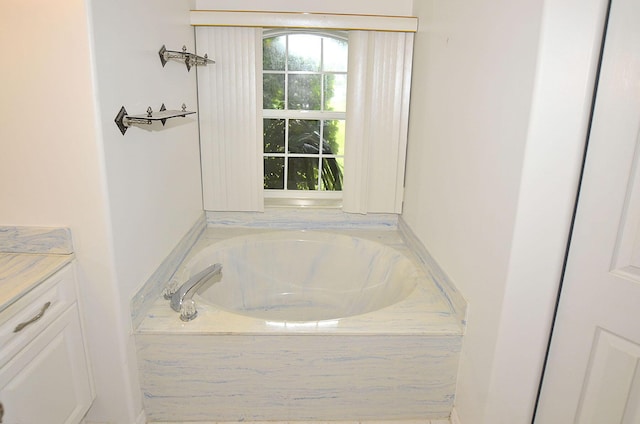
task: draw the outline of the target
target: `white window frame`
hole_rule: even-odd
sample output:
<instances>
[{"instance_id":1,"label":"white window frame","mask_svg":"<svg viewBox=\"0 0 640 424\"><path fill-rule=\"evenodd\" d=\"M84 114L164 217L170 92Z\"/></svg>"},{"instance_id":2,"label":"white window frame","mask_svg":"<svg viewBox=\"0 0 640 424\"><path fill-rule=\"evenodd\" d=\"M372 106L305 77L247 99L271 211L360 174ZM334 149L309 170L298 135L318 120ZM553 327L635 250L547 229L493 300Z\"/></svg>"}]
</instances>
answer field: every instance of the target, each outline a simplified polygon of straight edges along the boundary
<instances>
[{"instance_id":1,"label":"white window frame","mask_svg":"<svg viewBox=\"0 0 640 424\"><path fill-rule=\"evenodd\" d=\"M342 204L342 191L308 190L299 190L287 189L287 176L285 171L284 180L284 189L264 189L265 206L319 207L340 208ZM346 110L341 112L316 110L272 109L262 109L263 119L282 119L289 120L293 119L325 121L334 120L343 120L346 124L347 118ZM263 30L263 39L295 34L307 34L344 40L348 44L348 33L344 31L280 28L269 28ZM263 157L283 157L285 161L285 170L288 168L287 161L289 157L306 157L302 154L289 154L285 146L285 153L263 153ZM322 173L322 148L318 155L307 155L314 158L318 157L320 170ZM344 75L348 77L348 71L340 72L326 72L320 71L321 75L329 74ZM281 71L263 71L263 73L281 73ZM291 74L304 74L304 72L292 71ZM286 129L285 140L288 140L288 130ZM285 74L289 74L289 70L285 70ZM323 98L320 104L325 104ZM310 74L317 74L317 72L310 72ZM324 61L324 53L321 60Z\"/></svg>"}]
</instances>

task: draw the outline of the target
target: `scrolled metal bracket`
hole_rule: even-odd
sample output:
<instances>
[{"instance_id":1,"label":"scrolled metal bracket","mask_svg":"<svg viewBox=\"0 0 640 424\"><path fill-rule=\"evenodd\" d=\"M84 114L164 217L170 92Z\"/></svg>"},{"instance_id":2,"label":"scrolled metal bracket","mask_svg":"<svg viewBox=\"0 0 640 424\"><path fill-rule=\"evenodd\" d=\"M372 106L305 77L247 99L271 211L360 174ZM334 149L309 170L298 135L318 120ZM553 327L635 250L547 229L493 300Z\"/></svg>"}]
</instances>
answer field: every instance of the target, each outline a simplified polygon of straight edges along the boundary
<instances>
[{"instance_id":1,"label":"scrolled metal bracket","mask_svg":"<svg viewBox=\"0 0 640 424\"><path fill-rule=\"evenodd\" d=\"M175 51L166 49L164 44L159 51L159 55L163 68L170 59L177 59L184 62L189 72L192 66L204 65L205 66L210 63L215 63L215 61L209 59L207 54L200 56L193 53L187 52L186 46L183 46L182 51Z\"/></svg>"},{"instance_id":2,"label":"scrolled metal bracket","mask_svg":"<svg viewBox=\"0 0 640 424\"><path fill-rule=\"evenodd\" d=\"M166 120L177 117L184 117L191 114L195 114L195 111L187 111L185 103L182 105L181 110L167 110L164 104L162 104L158 112L154 112L150 106L147 109L146 114L134 115L128 115L128 114L124 106L122 106L114 120L123 136L131 125L150 125L156 121L160 121L164 127Z\"/></svg>"}]
</instances>

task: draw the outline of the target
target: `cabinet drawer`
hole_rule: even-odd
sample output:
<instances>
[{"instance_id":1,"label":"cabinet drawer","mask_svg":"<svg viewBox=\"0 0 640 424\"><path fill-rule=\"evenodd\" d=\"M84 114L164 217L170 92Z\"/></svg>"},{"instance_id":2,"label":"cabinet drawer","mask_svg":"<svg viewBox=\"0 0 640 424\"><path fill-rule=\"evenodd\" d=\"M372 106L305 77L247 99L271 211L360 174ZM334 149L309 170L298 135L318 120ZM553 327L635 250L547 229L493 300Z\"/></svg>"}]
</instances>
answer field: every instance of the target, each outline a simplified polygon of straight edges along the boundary
<instances>
[{"instance_id":1,"label":"cabinet drawer","mask_svg":"<svg viewBox=\"0 0 640 424\"><path fill-rule=\"evenodd\" d=\"M6 309L0 315L0 358L0 368L21 349L67 309L76 302L76 296L73 265L69 264L42 283Z\"/></svg>"},{"instance_id":2,"label":"cabinet drawer","mask_svg":"<svg viewBox=\"0 0 640 424\"><path fill-rule=\"evenodd\" d=\"M74 424L79 423L92 402L93 392L87 365L77 309L75 306L66 310L20 352L0 368L0 402L4 409L4 423L63 424Z\"/></svg>"}]
</instances>

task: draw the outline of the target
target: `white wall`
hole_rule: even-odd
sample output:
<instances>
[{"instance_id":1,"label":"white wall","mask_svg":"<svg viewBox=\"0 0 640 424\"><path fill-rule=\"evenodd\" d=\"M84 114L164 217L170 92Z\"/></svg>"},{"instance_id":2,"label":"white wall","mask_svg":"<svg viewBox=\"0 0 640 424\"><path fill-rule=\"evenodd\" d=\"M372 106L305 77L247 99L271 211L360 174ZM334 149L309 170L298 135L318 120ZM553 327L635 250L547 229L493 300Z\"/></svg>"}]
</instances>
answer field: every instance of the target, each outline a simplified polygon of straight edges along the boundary
<instances>
[{"instance_id":1,"label":"white wall","mask_svg":"<svg viewBox=\"0 0 640 424\"><path fill-rule=\"evenodd\" d=\"M542 0L465 2L458 0L414 1L414 12L420 20L415 47L406 187L403 217L468 301L468 325L461 357L456 403L462 423L480 423L489 399L489 386L497 340L515 222L535 73Z\"/></svg>"},{"instance_id":2,"label":"white wall","mask_svg":"<svg viewBox=\"0 0 640 424\"><path fill-rule=\"evenodd\" d=\"M0 225L63 226L71 228L77 260L82 305L99 405L104 412L100 417L112 422L133 422L140 408L139 393L127 366L129 359L126 349L126 324L128 305L120 303L121 294L116 282L104 177L102 146L96 132L96 121L89 38L85 2L81 0L54 2L34 0L13 0L3 3L0 18L0 45L3 51L12 53L0 55L2 74L0 108Z\"/></svg>"},{"instance_id":3,"label":"white wall","mask_svg":"<svg viewBox=\"0 0 640 424\"><path fill-rule=\"evenodd\" d=\"M137 376L137 364L128 307L132 297L195 222L202 213L198 128L196 115L168 120L165 127L157 123L150 127L131 126L123 137L113 120L122 105L130 115L144 114L149 106L156 111L164 104L169 109L179 109L184 102L189 110L197 110L196 75L195 68L188 72L184 63L170 62L163 68L157 53L163 44L170 50L181 50L184 44L191 53L195 50L193 30L189 24L189 3L169 0L90 1L90 18L99 126L104 155L109 214L111 218L115 272L119 294L118 303L123 309L126 367L132 379ZM109 416L109 409L114 406L115 398L103 403L97 402L90 417L97 421ZM139 389L135 386L133 396L137 407L140 401Z\"/></svg>"},{"instance_id":4,"label":"white wall","mask_svg":"<svg viewBox=\"0 0 640 424\"><path fill-rule=\"evenodd\" d=\"M183 64L170 63L163 70L157 52L163 44L178 50L185 44L193 50L193 32L188 22L189 3L172 1L93 1L74 0L54 3L36 0L4 2L0 20L0 45L7 54L1 55L2 91L0 98L0 225L68 226L72 231L78 264L81 293L97 397L88 415L89 422L134 423L141 413L141 395L137 381L137 367L129 314L129 300L202 213L197 125L194 118L168 123L164 132L133 128L123 137L112 121L122 104L132 114L145 112L148 105L157 110L163 101L168 108L179 108L184 101L193 111L196 107L195 71L188 72Z\"/></svg>"},{"instance_id":5,"label":"white wall","mask_svg":"<svg viewBox=\"0 0 640 424\"><path fill-rule=\"evenodd\" d=\"M93 36L99 115L103 140L110 212L112 220L116 267L123 302L127 302L151 274L202 213L198 130L197 115L168 120L164 128L160 123L151 127L131 126L123 137L113 120L122 105L130 115L144 114L149 106L156 111L164 104L169 109L179 109L183 103L191 110L197 110L196 70L192 68L189 73L184 63L171 61L163 68L157 53L163 44L170 50L181 50L184 44L190 52L195 52L193 28L189 24L189 2L170 0L114 0L112 1L91 1L91 23Z\"/></svg>"},{"instance_id":6,"label":"white wall","mask_svg":"<svg viewBox=\"0 0 640 424\"><path fill-rule=\"evenodd\" d=\"M478 4L475 8L457 1L414 1L414 11L422 18L415 51L414 84L404 218L469 301L469 321L464 343L455 405L461 423L530 423L542 367L567 240L586 133L604 11L605 0L539 0Z\"/></svg>"}]
</instances>

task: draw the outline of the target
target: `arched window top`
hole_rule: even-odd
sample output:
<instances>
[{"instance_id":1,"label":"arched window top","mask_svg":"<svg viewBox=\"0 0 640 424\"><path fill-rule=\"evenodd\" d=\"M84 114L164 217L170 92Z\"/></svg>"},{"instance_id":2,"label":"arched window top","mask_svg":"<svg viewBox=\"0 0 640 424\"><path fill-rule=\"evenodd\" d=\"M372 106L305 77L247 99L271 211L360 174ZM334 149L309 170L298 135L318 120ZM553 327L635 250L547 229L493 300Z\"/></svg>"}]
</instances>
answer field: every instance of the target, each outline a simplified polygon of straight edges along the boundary
<instances>
[{"instance_id":1,"label":"arched window top","mask_svg":"<svg viewBox=\"0 0 640 424\"><path fill-rule=\"evenodd\" d=\"M263 31L263 39L271 38L289 34L302 34L315 35L323 37L327 37L341 40L348 41L348 31L342 30L316 29L285 28L265 28Z\"/></svg>"},{"instance_id":2,"label":"arched window top","mask_svg":"<svg viewBox=\"0 0 640 424\"><path fill-rule=\"evenodd\" d=\"M344 37L346 33L327 31L289 30L285 31L277 30L271 30L263 32L263 70L267 72L274 71L296 72L347 73L348 51L348 38Z\"/></svg>"}]
</instances>

